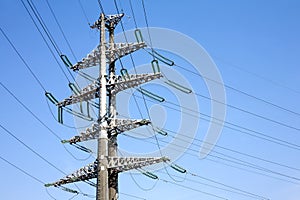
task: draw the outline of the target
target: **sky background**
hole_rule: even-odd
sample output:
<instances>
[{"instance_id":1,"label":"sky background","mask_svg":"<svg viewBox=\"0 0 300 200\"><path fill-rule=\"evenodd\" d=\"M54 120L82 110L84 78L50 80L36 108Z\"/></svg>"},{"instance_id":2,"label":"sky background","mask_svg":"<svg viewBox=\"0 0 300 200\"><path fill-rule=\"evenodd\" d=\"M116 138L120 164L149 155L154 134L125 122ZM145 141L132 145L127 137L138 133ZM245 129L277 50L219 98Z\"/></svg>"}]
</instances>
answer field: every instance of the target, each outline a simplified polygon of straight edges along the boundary
<instances>
[{"instance_id":1,"label":"sky background","mask_svg":"<svg viewBox=\"0 0 300 200\"><path fill-rule=\"evenodd\" d=\"M295 144L300 144L300 110L299 106L300 94L299 69L300 39L299 14L300 2L296 0L232 1L203 0L171 1L145 0L149 26L172 29L191 37L205 49L217 65L226 87L227 104L248 111L248 113L227 106L226 122ZM204 120L200 120L195 143L191 147L193 151L189 150L175 162L190 172L200 176L183 175L168 167L169 176L164 169L154 173L162 179L157 182L137 173L125 173L120 175L120 199L137 199L125 195L130 194L146 199L204 199L209 200L220 199L259 199L244 196L215 188L231 189L227 185L274 200L297 200L300 195L300 163L299 150L266 141L225 127L216 145L251 155L252 158L220 148L213 148L221 154L212 153L203 160L198 157L199 145L209 124ZM45 44L20 1L12 0L1 0L0 25L46 89L59 99L63 99L71 94L67 80ZM93 161L93 157L68 145L64 147L56 137L43 126L10 95L0 86L1 98L1 125L57 167L67 173L71 172ZM64 140L76 135L76 130L59 124L53 119L51 112L57 112L52 104L49 110L44 92L2 35L0 39L1 71L0 76L1 82L9 89L42 121ZM99 42L99 32L90 29L78 1L49 1L78 60L87 55ZM0 156L46 183L55 181L64 175L28 150L0 128ZM0 159L1 199L51 199L43 185L27 176ZM45 1L33 1L62 52L68 56L72 62L76 63ZM154 137L138 140L120 134L119 139L121 149L142 153L157 150L157 145L147 143L156 141ZM188 79L198 94L209 95L203 79L188 72L174 67L178 72ZM81 0L89 22L98 19L100 11L97 1ZM135 28L128 1L118 1L119 8L125 9L124 28L127 30ZM164 108L167 117L165 128L176 131L176 123L180 114L171 109ZM141 1L132 0L138 27L146 27ZM69 199L73 195L59 189L49 188L48 192L56 199ZM143 51L133 55L137 65L150 63L152 58ZM198 96L200 112L210 116L210 102ZM163 88L151 86L148 87L172 102L177 100ZM102 0L106 14L115 14L116 10L113 1ZM84 193L95 195L95 188L79 182L78 186ZM219 159L224 154L243 161L243 165ZM191 71L195 69L178 56L168 55ZM171 140L171 136L165 137L157 135L162 147ZM72 116L64 114L66 125L75 126ZM268 104L231 89L231 87L269 102ZM134 117L139 117L136 106L131 102L130 107ZM142 100L138 100L143 115L148 116ZM281 125L250 114L249 112L280 122ZM132 67L129 59L123 59L124 65ZM74 199L91 199L80 195ZM255 159L256 156L274 163ZM119 33L123 30L118 26L115 33ZM270 104L270 103L283 107L286 111ZM149 103L148 106L155 108L155 104ZM158 110L167 104L161 103ZM72 153L73 158L65 149ZM77 189L72 184L70 188ZM194 191L184 187L194 188ZM120 69L119 62L116 67Z\"/></svg>"}]
</instances>

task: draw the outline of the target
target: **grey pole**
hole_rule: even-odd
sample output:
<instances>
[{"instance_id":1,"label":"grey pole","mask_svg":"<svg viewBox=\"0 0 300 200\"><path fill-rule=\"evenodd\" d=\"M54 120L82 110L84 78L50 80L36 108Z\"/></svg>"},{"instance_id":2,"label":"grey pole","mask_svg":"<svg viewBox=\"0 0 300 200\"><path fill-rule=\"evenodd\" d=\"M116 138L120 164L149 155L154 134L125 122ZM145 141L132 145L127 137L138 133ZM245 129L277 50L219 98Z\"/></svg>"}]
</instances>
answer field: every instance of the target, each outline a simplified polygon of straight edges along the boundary
<instances>
[{"instance_id":1,"label":"grey pole","mask_svg":"<svg viewBox=\"0 0 300 200\"><path fill-rule=\"evenodd\" d=\"M105 17L103 13L101 13L100 20L101 21L100 28L100 61L99 78L100 82L99 93L99 100L100 106L98 119L99 123L99 129L98 148L97 157L99 162L97 172L98 170L97 177L97 185L96 200L108 200L108 164L107 160L108 154L108 138L107 129L101 128L100 123L101 125L100 119L105 115L107 111L106 104L107 100L106 99L107 92L106 83L106 76L107 78L106 69L106 57L105 53L106 49L105 44Z\"/></svg>"}]
</instances>

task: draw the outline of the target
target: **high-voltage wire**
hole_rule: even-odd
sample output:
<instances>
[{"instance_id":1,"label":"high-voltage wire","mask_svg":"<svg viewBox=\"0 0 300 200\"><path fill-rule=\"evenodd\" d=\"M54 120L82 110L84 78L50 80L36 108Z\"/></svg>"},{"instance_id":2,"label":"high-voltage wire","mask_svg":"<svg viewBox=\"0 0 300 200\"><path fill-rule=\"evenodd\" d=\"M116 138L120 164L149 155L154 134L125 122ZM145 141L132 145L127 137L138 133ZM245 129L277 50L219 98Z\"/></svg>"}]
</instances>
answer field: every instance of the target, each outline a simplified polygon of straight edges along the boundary
<instances>
[{"instance_id":1,"label":"high-voltage wire","mask_svg":"<svg viewBox=\"0 0 300 200\"><path fill-rule=\"evenodd\" d=\"M45 185L45 182L44 182L40 179L33 175L29 173L23 169L14 164L1 156L0 155L0 159L16 169L24 174L29 177L41 184L44 185ZM80 191L80 192L64 187L60 186L61 187L57 187L59 188L63 190L63 191L67 191L68 192L78 194L76 195L80 194L87 197L92 197L92 195L87 194Z\"/></svg>"},{"instance_id":2,"label":"high-voltage wire","mask_svg":"<svg viewBox=\"0 0 300 200\"><path fill-rule=\"evenodd\" d=\"M299 185L299 182L296 182L289 180L281 178L266 174L267 173L262 173L244 168L228 164L229 163L223 162L225 160L219 157L220 160L223 160L221 161L219 161L206 157L205 160L228 166L234 168L244 171L260 175L286 182ZM168 147L176 151L183 152L175 147L181 148L187 150L184 154L186 154L194 157L199 158L199 154L198 156L199 151L191 148L182 147L182 146L176 144ZM156 145L156 143L148 140L143 139L139 139L128 134L124 133L123 134L124 136L137 140L147 143L153 144ZM188 151L194 152L198 154L193 154L189 152ZM167 144L167 142L160 140L163 143ZM241 164L240 164L241 166L246 167L245 165ZM136 132L131 131L131 132L136 133Z\"/></svg>"},{"instance_id":3,"label":"high-voltage wire","mask_svg":"<svg viewBox=\"0 0 300 200\"><path fill-rule=\"evenodd\" d=\"M55 165L49 161L44 157L40 154L25 143L17 137L10 131L6 128L0 124L0 127L8 134L16 140L25 147L41 159L49 165L63 174L68 175L65 172L60 169ZM80 189L80 193L81 192L80 188L74 183L74 184L79 191Z\"/></svg>"},{"instance_id":4,"label":"high-voltage wire","mask_svg":"<svg viewBox=\"0 0 300 200\"><path fill-rule=\"evenodd\" d=\"M35 26L42 38L50 52L53 57L58 65L60 69L70 84L70 81L66 73L63 69L53 52L46 39L42 33L36 22L33 17L29 10L25 4L26 3L22 0L21 1L23 6L27 12ZM47 35L50 35L46 33L47 36L54 48L55 48L58 55L62 55L61 54L60 50L56 47L54 40L52 41L51 37ZM30 5L31 9L35 10L34 9L34 7L30 4L28 0L27 0L29 5ZM37 14L35 11L34 13L37 19L39 19ZM71 73L71 76L75 79ZM41 20L40 23L42 24ZM43 30L46 31L46 29Z\"/></svg>"},{"instance_id":5,"label":"high-voltage wire","mask_svg":"<svg viewBox=\"0 0 300 200\"><path fill-rule=\"evenodd\" d=\"M231 86L217 81L213 79L199 74L191 70L187 69L186 68L175 63L173 65L184 70L191 73L213 82L217 84L219 84L223 85L227 88L244 95L262 102L264 103L272 106L290 113L300 116L300 113L294 111L286 108L282 106L278 105L274 103L261 98L255 96L243 91ZM142 4L144 13L144 17L146 22L147 30L149 36L150 44L152 43L151 38L147 16L146 9L145 5L144 0L142 0ZM129 0L131 12L134 20L136 30L138 28L136 20L136 16L135 16L131 0ZM153 52L153 48L151 45L150 47ZM300 130L299 128L295 128L299 131Z\"/></svg>"},{"instance_id":6,"label":"high-voltage wire","mask_svg":"<svg viewBox=\"0 0 300 200\"><path fill-rule=\"evenodd\" d=\"M291 113L295 115L300 116L300 113L294 111L284 107L276 104L270 101L268 101L264 99L258 97L251 94L238 89L234 87L220 82L206 76L204 76L191 70L187 69L184 67L180 65L176 64L173 65L188 72L197 76L202 77L202 78L213 82L220 85L224 85L227 88L251 98L264 103L272 106L281 110Z\"/></svg>"},{"instance_id":7,"label":"high-voltage wire","mask_svg":"<svg viewBox=\"0 0 300 200\"><path fill-rule=\"evenodd\" d=\"M225 121L216 118L212 118L220 122L212 121L209 119L213 117L206 114L200 112L198 111L187 109L191 112L183 111L181 108L185 108L182 106L172 102L166 100L165 103L168 104L173 105L180 108L181 109L178 109L167 105L163 105L167 108L171 109L175 111L184 113L190 116L212 123L219 125L221 125L228 129L232 130L236 132L241 133L257 138L273 143L293 149L298 150L300 150L300 145L295 144L266 134L252 129L241 126L231 122ZM138 98L143 98L139 96L140 95L133 94L132 95ZM154 102L156 101L149 99L145 99L150 102ZM189 113L192 112L196 113L195 114ZM199 117L198 115L197 115L196 114L202 115ZM223 125L223 122L225 122L225 125ZM201 116L205 116L203 117L201 117Z\"/></svg>"},{"instance_id":8,"label":"high-voltage wire","mask_svg":"<svg viewBox=\"0 0 300 200\"><path fill-rule=\"evenodd\" d=\"M60 32L62 33L63 37L66 42L69 49L75 60L78 60L70 44L70 43L67 38L62 28L62 27L59 22L55 14L54 9L53 11L51 4L50 6L49 0L46 0L47 5L49 8L53 17L54 17L56 23L59 28Z\"/></svg>"},{"instance_id":9,"label":"high-voltage wire","mask_svg":"<svg viewBox=\"0 0 300 200\"><path fill-rule=\"evenodd\" d=\"M45 91L46 91L45 87L43 86L41 82L38 78L33 72L32 70L26 62L22 56L11 41L1 27L0 26L0 30L3 35L6 39L17 54L25 66L29 71L37 82L41 88Z\"/></svg>"}]
</instances>

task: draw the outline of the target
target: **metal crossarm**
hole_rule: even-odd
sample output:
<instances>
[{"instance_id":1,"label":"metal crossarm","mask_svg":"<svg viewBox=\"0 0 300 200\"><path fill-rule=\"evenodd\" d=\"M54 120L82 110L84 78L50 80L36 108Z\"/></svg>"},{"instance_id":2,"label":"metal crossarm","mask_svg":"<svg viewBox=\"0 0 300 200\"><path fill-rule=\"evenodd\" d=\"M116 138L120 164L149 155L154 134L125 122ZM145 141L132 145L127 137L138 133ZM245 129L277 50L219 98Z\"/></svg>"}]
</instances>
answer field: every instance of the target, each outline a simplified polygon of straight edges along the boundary
<instances>
[{"instance_id":1,"label":"metal crossarm","mask_svg":"<svg viewBox=\"0 0 300 200\"><path fill-rule=\"evenodd\" d=\"M153 80L158 79L162 77L162 74L159 72L160 73L142 74L134 74L122 77L123 76L119 76L115 77L113 81L111 80L109 80L107 84L108 90L111 90L112 94L115 94L119 92L127 89L136 87L140 85Z\"/></svg>"},{"instance_id":2,"label":"metal crossarm","mask_svg":"<svg viewBox=\"0 0 300 200\"><path fill-rule=\"evenodd\" d=\"M141 168L147 166L164 162L170 161L171 160L166 157L106 157L108 164L107 168L110 169L116 170L118 173ZM74 172L62 178L55 182L44 185L47 187L51 186L55 186L55 187L70 183L92 179L97 177L98 162L96 159L96 161L86 166L81 168Z\"/></svg>"},{"instance_id":3,"label":"metal crossarm","mask_svg":"<svg viewBox=\"0 0 300 200\"><path fill-rule=\"evenodd\" d=\"M100 125L100 129L105 129L112 135L116 135L126 131L128 131L141 126L150 124L151 123L149 120L145 119L140 120L120 119L109 119L111 118L107 119L108 123L113 125ZM99 127L98 123L94 123L90 128L88 128L83 132L81 132L79 136L76 136L68 140L64 140L61 142L65 143L69 143L71 144L75 143L89 140L98 139L99 137Z\"/></svg>"},{"instance_id":4,"label":"metal crossarm","mask_svg":"<svg viewBox=\"0 0 300 200\"><path fill-rule=\"evenodd\" d=\"M98 91L99 93L99 87L101 87L99 83L95 81L94 83L90 84L81 90L79 94L76 94L72 95L69 97L58 103L57 102L57 106L65 106L77 103L84 101L88 101L98 97L99 96Z\"/></svg>"},{"instance_id":5,"label":"metal crossarm","mask_svg":"<svg viewBox=\"0 0 300 200\"><path fill-rule=\"evenodd\" d=\"M115 94L121 91L131 88L133 88L150 81L161 78L163 76L162 75L159 71L158 73L146 74L138 74L128 75L128 77L117 76L107 82L107 90L111 90L112 94ZM74 94L60 102L55 105L60 106L65 106L77 103L84 101L88 101L96 98L99 97L99 87L101 87L98 82L95 81L94 83L90 84L81 90L79 94Z\"/></svg>"},{"instance_id":6,"label":"metal crossarm","mask_svg":"<svg viewBox=\"0 0 300 200\"><path fill-rule=\"evenodd\" d=\"M106 62L109 64L120 58L136 51L147 46L144 42L138 42L140 43L134 42L136 43L117 43L112 46L105 45L106 50L105 52L106 58ZM81 69L92 67L100 64L100 54L101 50L100 49L100 45L95 48L95 49L79 62L78 62L70 68L75 71Z\"/></svg>"},{"instance_id":7,"label":"metal crossarm","mask_svg":"<svg viewBox=\"0 0 300 200\"><path fill-rule=\"evenodd\" d=\"M142 168L143 167L155 164L162 162L171 161L166 157L109 157L108 160L108 167L112 169L112 168L117 170L119 172L129 171L129 170Z\"/></svg>"},{"instance_id":8,"label":"metal crossarm","mask_svg":"<svg viewBox=\"0 0 300 200\"><path fill-rule=\"evenodd\" d=\"M83 167L76 171L62 178L55 182L47 184L45 184L46 187L55 186L55 187L70 183L78 182L79 181L83 181L91 179L96 178L97 174L97 168L98 164L97 159L96 161L84 167Z\"/></svg>"}]
</instances>

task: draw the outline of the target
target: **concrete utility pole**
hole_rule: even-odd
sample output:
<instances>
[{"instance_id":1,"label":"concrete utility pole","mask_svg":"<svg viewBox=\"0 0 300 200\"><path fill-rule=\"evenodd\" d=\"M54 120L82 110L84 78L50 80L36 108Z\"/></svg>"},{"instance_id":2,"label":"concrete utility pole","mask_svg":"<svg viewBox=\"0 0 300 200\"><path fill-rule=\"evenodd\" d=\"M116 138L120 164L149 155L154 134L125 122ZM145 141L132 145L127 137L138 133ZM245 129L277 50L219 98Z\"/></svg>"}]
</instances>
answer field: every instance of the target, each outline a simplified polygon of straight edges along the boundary
<instances>
[{"instance_id":1,"label":"concrete utility pole","mask_svg":"<svg viewBox=\"0 0 300 200\"><path fill-rule=\"evenodd\" d=\"M107 170L108 165L107 161L108 153L108 134L107 129L101 127L99 122L99 127L98 129L100 137L98 139L98 147L97 158L100 164L98 164L97 188L96 199L99 200L104 200L108 199L108 168ZM99 87L99 97L100 107L99 111L98 120L100 122L102 117L106 115L107 111L107 101L106 94L107 96L106 80L107 76L106 69L106 59L105 52L106 54L105 39L106 35L105 34L105 18L103 12L100 16L100 57L99 78L101 87Z\"/></svg>"},{"instance_id":2,"label":"concrete utility pole","mask_svg":"<svg viewBox=\"0 0 300 200\"><path fill-rule=\"evenodd\" d=\"M114 80L115 74L116 76L115 60L113 60L113 54L112 56L114 49L114 34L115 24L112 22L110 22L107 27L108 27L109 35L109 45L111 50L111 54L110 58L111 58L109 66L109 78L110 80ZM108 176L109 198L111 200L117 200L118 198L118 173L115 169L110 169L108 172L109 178ZM111 123L111 126L115 126L114 121L115 123L116 115L116 95L114 92L110 92L109 95L109 117L113 119ZM118 146L117 141L117 135L115 136L111 135L109 139L108 148L108 153L109 157L114 157L118 156L117 149ZM112 86L111 91L114 91L114 82L112 82Z\"/></svg>"},{"instance_id":3,"label":"concrete utility pole","mask_svg":"<svg viewBox=\"0 0 300 200\"><path fill-rule=\"evenodd\" d=\"M63 185L80 181L86 181L96 178L96 200L118 200L118 173L125 172L134 169L140 169L146 166L163 162L170 161L165 157L118 157L117 148L117 135L138 127L152 123L146 119L123 119L117 118L116 105L116 94L130 88L134 88L145 83L162 77L162 74L158 70L148 74L128 74L127 70L123 69L121 71L122 76L116 74L115 62L122 57L130 54L146 46L145 42L141 41L129 43L114 43L114 30L116 26L120 21L124 14L106 15L102 13L99 19L90 27L100 29L100 45L90 53L84 59L69 67L75 71L82 70L90 67L99 66L99 78L92 83L60 102L54 102L59 108L61 114L62 107L87 101L87 110L91 104L99 110L98 120L92 126L71 139L61 141L65 143L73 144L90 140L97 140L98 144L97 155L97 159L93 162L62 178L55 182L44 185L47 187L52 186L59 187ZM106 35L105 32L106 28L109 33L109 44L105 42ZM157 175L152 175L149 171L144 174L152 178L157 178ZM94 101L95 97L99 99L99 105ZM85 113L80 113L81 117ZM87 182L92 185L94 183Z\"/></svg>"}]
</instances>

